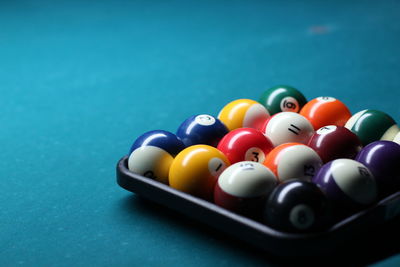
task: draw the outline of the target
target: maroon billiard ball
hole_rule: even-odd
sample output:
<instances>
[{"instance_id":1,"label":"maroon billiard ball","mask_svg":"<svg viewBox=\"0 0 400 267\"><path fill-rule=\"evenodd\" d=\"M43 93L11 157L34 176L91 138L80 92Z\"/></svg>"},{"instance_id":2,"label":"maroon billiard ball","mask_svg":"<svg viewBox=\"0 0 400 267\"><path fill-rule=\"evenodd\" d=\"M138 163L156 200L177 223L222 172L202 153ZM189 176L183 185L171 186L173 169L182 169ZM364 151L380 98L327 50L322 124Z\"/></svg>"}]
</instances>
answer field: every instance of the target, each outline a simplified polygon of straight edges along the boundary
<instances>
[{"instance_id":1,"label":"maroon billiard ball","mask_svg":"<svg viewBox=\"0 0 400 267\"><path fill-rule=\"evenodd\" d=\"M220 176L214 190L214 200L215 204L237 213L252 217L257 217L261 216L262 206L268 196L278 183L277 179L273 173L266 167L260 163L249 161L242 161L234 164L228 167Z\"/></svg>"},{"instance_id":2,"label":"maroon billiard ball","mask_svg":"<svg viewBox=\"0 0 400 267\"><path fill-rule=\"evenodd\" d=\"M233 130L224 136L217 146L217 148L226 155L231 164L242 161L253 161L263 163L267 154L273 149L273 145L271 142L262 132L252 128L240 128Z\"/></svg>"},{"instance_id":3,"label":"maroon billiard ball","mask_svg":"<svg viewBox=\"0 0 400 267\"><path fill-rule=\"evenodd\" d=\"M352 132L343 126L330 125L328 126L324 126L320 128L313 134L308 143L308 146L314 149L318 154L324 163L326 163L335 159L344 158L354 159L357 154L362 148L361 142L357 136L357 135Z\"/></svg>"}]
</instances>

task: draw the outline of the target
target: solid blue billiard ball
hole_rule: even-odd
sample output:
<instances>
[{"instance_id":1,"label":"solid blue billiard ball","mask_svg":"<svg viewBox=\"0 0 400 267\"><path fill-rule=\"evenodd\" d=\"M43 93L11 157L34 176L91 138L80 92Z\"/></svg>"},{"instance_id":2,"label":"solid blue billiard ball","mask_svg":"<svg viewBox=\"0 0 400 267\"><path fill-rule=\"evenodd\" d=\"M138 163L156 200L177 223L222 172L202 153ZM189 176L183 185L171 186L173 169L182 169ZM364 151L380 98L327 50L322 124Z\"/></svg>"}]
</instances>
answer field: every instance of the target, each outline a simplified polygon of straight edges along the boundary
<instances>
[{"instance_id":1,"label":"solid blue billiard ball","mask_svg":"<svg viewBox=\"0 0 400 267\"><path fill-rule=\"evenodd\" d=\"M170 132L162 130L154 130L145 133L136 139L129 151L129 155L135 150L140 147L147 146L154 146L160 148L164 150L174 157L182 150L186 147L179 138L174 134Z\"/></svg>"},{"instance_id":2,"label":"solid blue billiard ball","mask_svg":"<svg viewBox=\"0 0 400 267\"><path fill-rule=\"evenodd\" d=\"M182 141L186 146L190 146L200 144L210 145L211 146L216 147L221 139L228 133L227 127L218 119L210 115L203 114L199 115L192 116L185 120L179 127L177 131L177 135Z\"/></svg>"}]
</instances>

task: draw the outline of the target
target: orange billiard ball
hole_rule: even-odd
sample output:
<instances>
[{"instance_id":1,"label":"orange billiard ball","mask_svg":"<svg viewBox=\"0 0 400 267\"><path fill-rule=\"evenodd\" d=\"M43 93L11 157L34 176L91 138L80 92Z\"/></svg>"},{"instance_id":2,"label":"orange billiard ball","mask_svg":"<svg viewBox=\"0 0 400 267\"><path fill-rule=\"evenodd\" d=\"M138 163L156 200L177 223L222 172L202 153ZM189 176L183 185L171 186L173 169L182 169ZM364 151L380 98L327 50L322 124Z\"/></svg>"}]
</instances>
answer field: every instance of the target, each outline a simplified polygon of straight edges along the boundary
<instances>
[{"instance_id":1,"label":"orange billiard ball","mask_svg":"<svg viewBox=\"0 0 400 267\"><path fill-rule=\"evenodd\" d=\"M344 126L351 116L351 113L347 107L344 103L332 97L327 97L318 97L310 101L301 109L300 114L302 115L310 121L314 128L316 130L324 126L331 125Z\"/></svg>"}]
</instances>

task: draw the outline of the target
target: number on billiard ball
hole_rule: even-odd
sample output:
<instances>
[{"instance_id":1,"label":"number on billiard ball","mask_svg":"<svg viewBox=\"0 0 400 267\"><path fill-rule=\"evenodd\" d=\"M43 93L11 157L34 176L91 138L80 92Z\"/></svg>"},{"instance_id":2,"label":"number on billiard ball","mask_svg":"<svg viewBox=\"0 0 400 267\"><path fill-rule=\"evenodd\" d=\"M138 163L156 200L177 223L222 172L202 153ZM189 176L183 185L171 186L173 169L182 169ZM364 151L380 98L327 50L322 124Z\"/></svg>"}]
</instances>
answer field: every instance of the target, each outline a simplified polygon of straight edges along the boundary
<instances>
[{"instance_id":1,"label":"number on billiard ball","mask_svg":"<svg viewBox=\"0 0 400 267\"><path fill-rule=\"evenodd\" d=\"M322 165L322 161L318 155L314 150L307 146L302 144L296 143L287 143L278 146L271 151L267 156L264 165L270 169L271 169L281 182L286 181L292 179L299 179L308 181L312 178Z\"/></svg>"},{"instance_id":2,"label":"number on billiard ball","mask_svg":"<svg viewBox=\"0 0 400 267\"><path fill-rule=\"evenodd\" d=\"M265 123L262 129L263 133L270 139L274 146L277 146L285 143L294 142L306 144L309 140L309 138L313 135L314 131L313 127L309 121L301 115L297 113L291 112L282 112L274 115L268 120Z\"/></svg>"},{"instance_id":3,"label":"number on billiard ball","mask_svg":"<svg viewBox=\"0 0 400 267\"><path fill-rule=\"evenodd\" d=\"M242 161L253 161L263 163L267 154L274 148L270 140L261 132L255 129L251 128L240 128L231 131L226 135L223 138L218 144L217 148L226 155L229 160L231 164Z\"/></svg>"},{"instance_id":4,"label":"number on billiard ball","mask_svg":"<svg viewBox=\"0 0 400 267\"><path fill-rule=\"evenodd\" d=\"M219 176L230 164L225 155L214 147L207 145L195 145L187 148L182 151L176 156L171 165L169 172L169 182L171 187L195 196L210 200L213 194L215 184Z\"/></svg>"},{"instance_id":5,"label":"number on billiard ball","mask_svg":"<svg viewBox=\"0 0 400 267\"><path fill-rule=\"evenodd\" d=\"M306 104L306 99L302 93L298 90L290 86L282 85L280 86L276 86L269 89L262 94L259 101L268 110L271 115L281 112L299 112L302 107Z\"/></svg>"}]
</instances>

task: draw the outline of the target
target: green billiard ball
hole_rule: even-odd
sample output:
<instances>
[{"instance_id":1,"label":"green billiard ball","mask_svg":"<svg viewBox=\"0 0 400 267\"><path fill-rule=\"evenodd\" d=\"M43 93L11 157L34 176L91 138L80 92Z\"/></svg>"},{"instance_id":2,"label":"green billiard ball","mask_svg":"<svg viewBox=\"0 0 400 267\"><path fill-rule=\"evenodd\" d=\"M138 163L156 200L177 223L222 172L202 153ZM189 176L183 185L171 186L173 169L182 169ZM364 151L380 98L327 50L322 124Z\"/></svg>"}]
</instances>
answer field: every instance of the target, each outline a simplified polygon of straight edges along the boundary
<instances>
[{"instance_id":1,"label":"green billiard ball","mask_svg":"<svg viewBox=\"0 0 400 267\"><path fill-rule=\"evenodd\" d=\"M367 109L358 112L351 117L344 126L357 135L361 141L363 146L375 141L380 140L387 140L392 141L396 135L400 130L398 126L392 117L382 111Z\"/></svg>"},{"instance_id":2,"label":"green billiard ball","mask_svg":"<svg viewBox=\"0 0 400 267\"><path fill-rule=\"evenodd\" d=\"M271 115L284 111L295 112L299 112L301 108L305 105L307 101L303 94L298 90L290 86L283 85L279 85L271 88L265 91L261 96L259 102L264 105Z\"/></svg>"}]
</instances>

